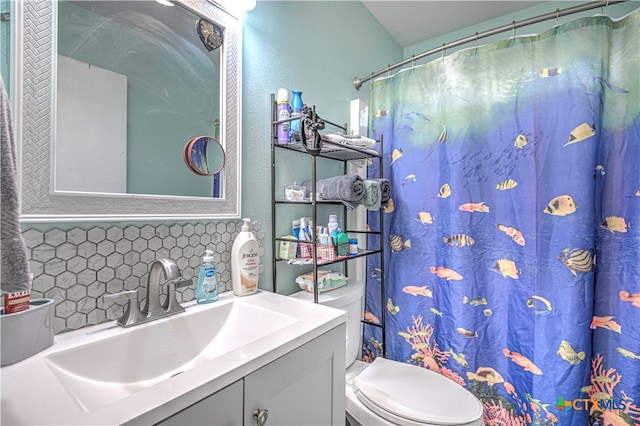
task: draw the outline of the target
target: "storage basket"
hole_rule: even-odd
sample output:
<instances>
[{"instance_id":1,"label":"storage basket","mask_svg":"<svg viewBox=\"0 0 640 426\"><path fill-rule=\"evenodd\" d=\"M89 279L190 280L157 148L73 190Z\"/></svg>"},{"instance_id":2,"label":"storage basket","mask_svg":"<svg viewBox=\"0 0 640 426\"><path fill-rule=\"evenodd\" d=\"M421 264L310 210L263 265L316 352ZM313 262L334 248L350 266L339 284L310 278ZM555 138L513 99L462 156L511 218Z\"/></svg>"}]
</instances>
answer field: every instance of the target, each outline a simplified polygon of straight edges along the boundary
<instances>
[{"instance_id":1,"label":"storage basket","mask_svg":"<svg viewBox=\"0 0 640 426\"><path fill-rule=\"evenodd\" d=\"M316 252L317 258L321 260L331 261L349 257L349 243L335 245L331 244L324 244L316 243ZM300 252L299 257L304 258L312 258L312 243L299 243Z\"/></svg>"}]
</instances>

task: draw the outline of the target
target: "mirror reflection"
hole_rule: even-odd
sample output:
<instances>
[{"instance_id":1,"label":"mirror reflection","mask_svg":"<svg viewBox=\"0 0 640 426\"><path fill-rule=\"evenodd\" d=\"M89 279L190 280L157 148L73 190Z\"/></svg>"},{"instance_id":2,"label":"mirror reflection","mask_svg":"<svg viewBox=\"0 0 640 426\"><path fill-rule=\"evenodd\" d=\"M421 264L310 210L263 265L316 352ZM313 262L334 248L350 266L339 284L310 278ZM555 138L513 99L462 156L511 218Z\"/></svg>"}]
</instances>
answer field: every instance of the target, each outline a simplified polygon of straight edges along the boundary
<instances>
[{"instance_id":1,"label":"mirror reflection","mask_svg":"<svg viewBox=\"0 0 640 426\"><path fill-rule=\"evenodd\" d=\"M56 127L54 157L55 192L116 193L211 197L221 185L218 179L195 174L183 165L184 140L219 132L221 95L220 60L222 47L211 49L198 30L203 27L200 17L177 4L171 7L152 1L58 1L58 24L56 110ZM224 166L224 150L216 141L219 150L207 152L210 162Z\"/></svg>"},{"instance_id":2,"label":"mirror reflection","mask_svg":"<svg viewBox=\"0 0 640 426\"><path fill-rule=\"evenodd\" d=\"M221 171L224 165L225 156L222 147L216 139L210 136L199 136L190 140L185 144L183 154L185 164L189 169L198 175L205 176L210 176L215 175Z\"/></svg>"}]
</instances>

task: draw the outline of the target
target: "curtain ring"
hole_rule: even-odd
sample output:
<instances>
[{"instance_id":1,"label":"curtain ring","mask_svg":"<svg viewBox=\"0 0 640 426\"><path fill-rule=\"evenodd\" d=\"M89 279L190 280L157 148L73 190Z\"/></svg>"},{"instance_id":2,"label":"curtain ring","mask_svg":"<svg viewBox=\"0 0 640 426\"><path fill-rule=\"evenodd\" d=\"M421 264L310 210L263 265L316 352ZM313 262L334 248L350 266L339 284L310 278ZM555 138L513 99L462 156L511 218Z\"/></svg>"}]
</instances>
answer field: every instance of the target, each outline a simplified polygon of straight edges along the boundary
<instances>
[{"instance_id":1,"label":"curtain ring","mask_svg":"<svg viewBox=\"0 0 640 426\"><path fill-rule=\"evenodd\" d=\"M412 63L411 69L413 69L415 66L415 54L412 55L412 59L411 63Z\"/></svg>"},{"instance_id":2,"label":"curtain ring","mask_svg":"<svg viewBox=\"0 0 640 426\"><path fill-rule=\"evenodd\" d=\"M559 13L560 9L558 7L556 10L556 26L559 26Z\"/></svg>"},{"instance_id":3,"label":"curtain ring","mask_svg":"<svg viewBox=\"0 0 640 426\"><path fill-rule=\"evenodd\" d=\"M516 20L512 21L512 37L515 37L516 35L516 21L514 21Z\"/></svg>"},{"instance_id":4,"label":"curtain ring","mask_svg":"<svg viewBox=\"0 0 640 426\"><path fill-rule=\"evenodd\" d=\"M388 64L387 69L387 78L391 77L390 76L390 70L391 66L392 65Z\"/></svg>"},{"instance_id":5,"label":"curtain ring","mask_svg":"<svg viewBox=\"0 0 640 426\"><path fill-rule=\"evenodd\" d=\"M445 43L443 43L441 52L442 52L441 58L443 65L444 63L444 59L447 47L447 44Z\"/></svg>"}]
</instances>

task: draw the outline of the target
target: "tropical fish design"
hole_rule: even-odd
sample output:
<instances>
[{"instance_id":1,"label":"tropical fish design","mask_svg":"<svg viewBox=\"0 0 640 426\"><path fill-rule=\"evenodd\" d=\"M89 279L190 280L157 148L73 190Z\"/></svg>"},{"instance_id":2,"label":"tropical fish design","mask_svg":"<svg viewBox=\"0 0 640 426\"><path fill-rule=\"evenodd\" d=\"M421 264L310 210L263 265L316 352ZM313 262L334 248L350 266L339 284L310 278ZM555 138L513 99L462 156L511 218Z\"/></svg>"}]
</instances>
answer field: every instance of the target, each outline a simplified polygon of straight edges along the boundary
<instances>
[{"instance_id":1,"label":"tropical fish design","mask_svg":"<svg viewBox=\"0 0 640 426\"><path fill-rule=\"evenodd\" d=\"M444 267L440 266L438 267L434 266L430 266L429 270L433 274L437 275L438 277L446 279L447 281L454 280L462 280L463 277L457 272L451 269Z\"/></svg>"},{"instance_id":2,"label":"tropical fish design","mask_svg":"<svg viewBox=\"0 0 640 426\"><path fill-rule=\"evenodd\" d=\"M493 386L498 383L503 383L504 379L495 369L488 367L479 367L475 373L469 372L466 373L468 380L475 380L481 382L486 382L489 386Z\"/></svg>"},{"instance_id":3,"label":"tropical fish design","mask_svg":"<svg viewBox=\"0 0 640 426\"><path fill-rule=\"evenodd\" d=\"M529 308L533 309L534 314L541 315L547 315L552 312L552 307L551 302L547 299L541 296L534 295L527 299L526 303Z\"/></svg>"},{"instance_id":4,"label":"tropical fish design","mask_svg":"<svg viewBox=\"0 0 640 426\"><path fill-rule=\"evenodd\" d=\"M491 309L488 308L483 310L483 314L487 317L491 316L493 312Z\"/></svg>"},{"instance_id":5,"label":"tropical fish design","mask_svg":"<svg viewBox=\"0 0 640 426\"><path fill-rule=\"evenodd\" d=\"M443 315L443 313L435 308L431 307L433 308L430 308L430 311L436 315L440 316L441 318Z\"/></svg>"},{"instance_id":6,"label":"tropical fish design","mask_svg":"<svg viewBox=\"0 0 640 426\"><path fill-rule=\"evenodd\" d=\"M622 301L626 302L630 302L632 306L639 308L640 308L640 293L638 293L632 294L625 290L623 290L619 292L619 296Z\"/></svg>"},{"instance_id":7,"label":"tropical fish design","mask_svg":"<svg viewBox=\"0 0 640 426\"><path fill-rule=\"evenodd\" d=\"M388 115L388 111L386 110L377 110L375 116L378 118L383 117Z\"/></svg>"},{"instance_id":8,"label":"tropical fish design","mask_svg":"<svg viewBox=\"0 0 640 426\"><path fill-rule=\"evenodd\" d=\"M503 348L503 354L512 360L516 364L520 366L525 370L537 375L543 375L542 371L529 359L521 354L520 353L511 351L507 348Z\"/></svg>"},{"instance_id":9,"label":"tropical fish design","mask_svg":"<svg viewBox=\"0 0 640 426\"><path fill-rule=\"evenodd\" d=\"M420 296L433 297L432 295L432 291L425 286L406 286L401 290L405 293L415 296Z\"/></svg>"},{"instance_id":10,"label":"tropical fish design","mask_svg":"<svg viewBox=\"0 0 640 426\"><path fill-rule=\"evenodd\" d=\"M469 365L463 353L455 353L451 348L449 352L451 354L453 359L459 364L464 367L469 367Z\"/></svg>"},{"instance_id":11,"label":"tropical fish design","mask_svg":"<svg viewBox=\"0 0 640 426\"><path fill-rule=\"evenodd\" d=\"M608 229L613 233L617 232L622 233L626 233L627 229L630 225L626 223L623 217L612 216L607 216L603 224Z\"/></svg>"},{"instance_id":12,"label":"tropical fish design","mask_svg":"<svg viewBox=\"0 0 640 426\"><path fill-rule=\"evenodd\" d=\"M374 324L380 324L380 321L372 312L368 311L364 311L363 319L366 321L367 321Z\"/></svg>"},{"instance_id":13,"label":"tropical fish design","mask_svg":"<svg viewBox=\"0 0 640 426\"><path fill-rule=\"evenodd\" d=\"M465 295L463 298L463 304L467 304L468 303L472 306L476 306L485 305L488 303L486 298L480 296L476 297L469 298Z\"/></svg>"},{"instance_id":14,"label":"tropical fish design","mask_svg":"<svg viewBox=\"0 0 640 426\"><path fill-rule=\"evenodd\" d=\"M572 274L577 277L577 272L582 272L586 273L592 271L595 265L595 256L592 249L566 248L558 255L558 260L569 269Z\"/></svg>"},{"instance_id":15,"label":"tropical fish design","mask_svg":"<svg viewBox=\"0 0 640 426\"><path fill-rule=\"evenodd\" d=\"M401 182L401 186L405 186L404 185L416 182L416 178L417 179L415 174L408 174Z\"/></svg>"},{"instance_id":16,"label":"tropical fish design","mask_svg":"<svg viewBox=\"0 0 640 426\"><path fill-rule=\"evenodd\" d=\"M452 191L450 185L447 183L446 183L441 186L437 195L440 198L447 198L451 195Z\"/></svg>"},{"instance_id":17,"label":"tropical fish design","mask_svg":"<svg viewBox=\"0 0 640 426\"><path fill-rule=\"evenodd\" d=\"M390 298L388 298L387 303L387 309L392 315L396 315L400 310L400 307L396 305L394 305L392 299Z\"/></svg>"},{"instance_id":18,"label":"tropical fish design","mask_svg":"<svg viewBox=\"0 0 640 426\"><path fill-rule=\"evenodd\" d=\"M616 347L616 351L622 355L623 356L632 359L636 359L640 360L640 355L636 355L636 354L626 349L620 347Z\"/></svg>"},{"instance_id":19,"label":"tropical fish design","mask_svg":"<svg viewBox=\"0 0 640 426\"><path fill-rule=\"evenodd\" d=\"M586 123L582 123L571 131L570 133L568 142L563 146L565 147L569 145L577 143L587 139L595 135L595 124L591 125Z\"/></svg>"},{"instance_id":20,"label":"tropical fish design","mask_svg":"<svg viewBox=\"0 0 640 426\"><path fill-rule=\"evenodd\" d=\"M475 203L469 202L471 203L467 203L460 205L459 210L469 212L479 212L488 213L490 209L488 205L487 205L483 202Z\"/></svg>"},{"instance_id":21,"label":"tropical fish design","mask_svg":"<svg viewBox=\"0 0 640 426\"><path fill-rule=\"evenodd\" d=\"M392 152L392 160L390 164L391 165L395 162L400 158L401 158L403 154L403 150L400 148L395 148Z\"/></svg>"},{"instance_id":22,"label":"tropical fish design","mask_svg":"<svg viewBox=\"0 0 640 426\"><path fill-rule=\"evenodd\" d=\"M621 326L617 322L613 320L614 316L606 316L602 317L598 316L593 316L592 322L590 326L591 329L598 327L610 330L621 334Z\"/></svg>"},{"instance_id":23,"label":"tropical fish design","mask_svg":"<svg viewBox=\"0 0 640 426\"><path fill-rule=\"evenodd\" d=\"M418 213L418 219L421 223L426 224L433 224L433 218L431 214L431 213L423 211Z\"/></svg>"},{"instance_id":24,"label":"tropical fish design","mask_svg":"<svg viewBox=\"0 0 640 426\"><path fill-rule=\"evenodd\" d=\"M383 212L386 213L392 213L395 209L395 207L394 202L392 198L390 198L387 203L387 205L383 208Z\"/></svg>"},{"instance_id":25,"label":"tropical fish design","mask_svg":"<svg viewBox=\"0 0 640 426\"><path fill-rule=\"evenodd\" d=\"M441 122L439 123L442 129L440 135L439 133L438 142L440 143L444 143L447 139L448 135L446 125L445 127L444 123Z\"/></svg>"},{"instance_id":26,"label":"tropical fish design","mask_svg":"<svg viewBox=\"0 0 640 426\"><path fill-rule=\"evenodd\" d=\"M507 226L502 224L498 224L497 227L500 231L504 232L507 236L511 237L514 242L521 246L525 246L526 242L524 237L521 231L517 229L512 226Z\"/></svg>"},{"instance_id":27,"label":"tropical fish design","mask_svg":"<svg viewBox=\"0 0 640 426\"><path fill-rule=\"evenodd\" d=\"M544 411L548 413L548 408L550 404L542 404L542 402L538 399L534 399L529 393L525 393L524 396L531 404L539 407L543 409Z\"/></svg>"},{"instance_id":28,"label":"tropical fish design","mask_svg":"<svg viewBox=\"0 0 640 426\"><path fill-rule=\"evenodd\" d=\"M597 165L594 171L594 179L596 179L605 175L606 173L603 165Z\"/></svg>"},{"instance_id":29,"label":"tropical fish design","mask_svg":"<svg viewBox=\"0 0 640 426\"><path fill-rule=\"evenodd\" d=\"M557 76L563 73L563 68L544 68L540 73L540 77L546 78L549 77Z\"/></svg>"},{"instance_id":30,"label":"tropical fish design","mask_svg":"<svg viewBox=\"0 0 640 426\"><path fill-rule=\"evenodd\" d=\"M510 178L496 184L496 189L499 190L504 191L509 190L515 188L518 184L518 182Z\"/></svg>"},{"instance_id":31,"label":"tropical fish design","mask_svg":"<svg viewBox=\"0 0 640 426\"><path fill-rule=\"evenodd\" d=\"M497 272L501 274L505 278L509 277L513 279L519 279L520 270L516 268L516 265L514 261L504 258L500 258L502 259L498 259L496 265L492 269Z\"/></svg>"},{"instance_id":32,"label":"tropical fish design","mask_svg":"<svg viewBox=\"0 0 640 426\"><path fill-rule=\"evenodd\" d=\"M478 336L477 332L468 330L460 327L459 327L455 329L458 333L468 338L474 338L478 337Z\"/></svg>"},{"instance_id":33,"label":"tropical fish design","mask_svg":"<svg viewBox=\"0 0 640 426\"><path fill-rule=\"evenodd\" d=\"M635 194L636 196L640 197L640 188Z\"/></svg>"},{"instance_id":34,"label":"tropical fish design","mask_svg":"<svg viewBox=\"0 0 640 426\"><path fill-rule=\"evenodd\" d=\"M601 376L596 376L593 380L594 382L599 383L612 383L613 381L614 380L610 377L606 375L599 375Z\"/></svg>"},{"instance_id":35,"label":"tropical fish design","mask_svg":"<svg viewBox=\"0 0 640 426\"><path fill-rule=\"evenodd\" d=\"M552 215L559 216L565 216L573 213L577 210L578 205L571 195L562 195L552 199L547 206L542 212Z\"/></svg>"},{"instance_id":36,"label":"tropical fish design","mask_svg":"<svg viewBox=\"0 0 640 426\"><path fill-rule=\"evenodd\" d=\"M381 269L376 267L372 269L371 274L372 277L377 278L379 275L380 277L382 273Z\"/></svg>"},{"instance_id":37,"label":"tropical fish design","mask_svg":"<svg viewBox=\"0 0 640 426\"><path fill-rule=\"evenodd\" d=\"M514 145L515 147L521 149L528 144L528 140L526 136L522 134L520 134L515 138Z\"/></svg>"},{"instance_id":38,"label":"tropical fish design","mask_svg":"<svg viewBox=\"0 0 640 426\"><path fill-rule=\"evenodd\" d=\"M401 114L400 117L406 119L413 122L414 116L421 119L422 120L426 121L430 121L430 119L422 113L413 111L413 112Z\"/></svg>"},{"instance_id":39,"label":"tropical fish design","mask_svg":"<svg viewBox=\"0 0 640 426\"><path fill-rule=\"evenodd\" d=\"M578 365L581 361L585 359L585 352L583 351L577 352L568 341L562 340L558 350L556 353L564 360L573 365Z\"/></svg>"},{"instance_id":40,"label":"tropical fish design","mask_svg":"<svg viewBox=\"0 0 640 426\"><path fill-rule=\"evenodd\" d=\"M471 237L467 235L463 234L455 234L448 237L442 237L442 242L448 244L451 246L457 247L461 247L470 246L475 244L475 240Z\"/></svg>"},{"instance_id":41,"label":"tropical fish design","mask_svg":"<svg viewBox=\"0 0 640 426\"><path fill-rule=\"evenodd\" d=\"M410 248L411 248L411 241L410 239L406 240L404 240L402 236L394 234L392 234L389 238L389 243L393 252L399 252L405 249Z\"/></svg>"}]
</instances>

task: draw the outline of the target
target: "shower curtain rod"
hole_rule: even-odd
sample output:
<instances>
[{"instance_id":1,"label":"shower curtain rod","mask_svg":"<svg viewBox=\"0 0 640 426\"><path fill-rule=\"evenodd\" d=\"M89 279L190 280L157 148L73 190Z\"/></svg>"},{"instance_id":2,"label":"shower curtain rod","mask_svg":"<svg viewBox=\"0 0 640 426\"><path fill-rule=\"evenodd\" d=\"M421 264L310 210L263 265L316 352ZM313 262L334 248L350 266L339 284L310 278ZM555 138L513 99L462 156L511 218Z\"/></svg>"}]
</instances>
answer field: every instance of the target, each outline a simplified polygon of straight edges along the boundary
<instances>
[{"instance_id":1,"label":"shower curtain rod","mask_svg":"<svg viewBox=\"0 0 640 426\"><path fill-rule=\"evenodd\" d=\"M564 9L556 9L556 11L519 21L514 21L510 24L504 25L496 28L459 39L450 43L445 43L441 46L421 53L404 60L373 73L366 77L355 77L353 81L356 90L359 90L362 84L392 70L403 66L430 55L477 40L511 30L515 31L518 28L580 12L624 2L629 0L613 0L609 1L598 1L585 4Z\"/></svg>"}]
</instances>

